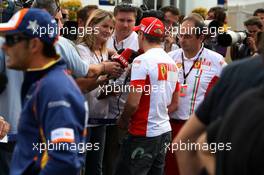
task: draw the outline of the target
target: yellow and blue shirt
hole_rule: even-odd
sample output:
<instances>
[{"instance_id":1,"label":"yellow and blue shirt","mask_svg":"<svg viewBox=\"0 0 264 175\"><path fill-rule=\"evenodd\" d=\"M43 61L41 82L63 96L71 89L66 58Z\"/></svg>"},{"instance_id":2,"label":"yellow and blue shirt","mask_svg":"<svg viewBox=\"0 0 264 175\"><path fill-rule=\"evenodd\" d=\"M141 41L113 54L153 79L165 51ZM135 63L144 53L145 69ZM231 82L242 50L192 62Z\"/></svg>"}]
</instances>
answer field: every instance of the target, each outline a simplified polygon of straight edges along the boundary
<instances>
[{"instance_id":1,"label":"yellow and blue shirt","mask_svg":"<svg viewBox=\"0 0 264 175\"><path fill-rule=\"evenodd\" d=\"M17 143L15 148L11 165L11 175L20 174L34 175L38 174L45 175L61 174L74 175L78 174L84 162L84 157L83 150L78 149L80 144L84 144L86 131L85 129L87 118L87 110L84 97L72 78L66 73L64 64L60 61L54 61L41 69L29 70L25 73L25 79L22 88L22 110L18 128Z\"/></svg>"}]
</instances>

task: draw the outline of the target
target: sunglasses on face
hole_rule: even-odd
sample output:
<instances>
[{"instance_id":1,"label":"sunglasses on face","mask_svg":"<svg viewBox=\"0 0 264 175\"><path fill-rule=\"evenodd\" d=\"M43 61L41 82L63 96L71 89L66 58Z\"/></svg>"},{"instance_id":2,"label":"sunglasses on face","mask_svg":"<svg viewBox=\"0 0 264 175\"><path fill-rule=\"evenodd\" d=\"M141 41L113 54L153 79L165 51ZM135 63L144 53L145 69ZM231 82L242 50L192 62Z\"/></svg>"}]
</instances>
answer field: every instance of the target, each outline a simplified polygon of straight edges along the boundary
<instances>
[{"instance_id":1,"label":"sunglasses on face","mask_svg":"<svg viewBox=\"0 0 264 175\"><path fill-rule=\"evenodd\" d=\"M29 40L30 40L30 38L25 36L17 35L6 35L5 38L5 44L10 47L13 46L18 43L22 41Z\"/></svg>"}]
</instances>

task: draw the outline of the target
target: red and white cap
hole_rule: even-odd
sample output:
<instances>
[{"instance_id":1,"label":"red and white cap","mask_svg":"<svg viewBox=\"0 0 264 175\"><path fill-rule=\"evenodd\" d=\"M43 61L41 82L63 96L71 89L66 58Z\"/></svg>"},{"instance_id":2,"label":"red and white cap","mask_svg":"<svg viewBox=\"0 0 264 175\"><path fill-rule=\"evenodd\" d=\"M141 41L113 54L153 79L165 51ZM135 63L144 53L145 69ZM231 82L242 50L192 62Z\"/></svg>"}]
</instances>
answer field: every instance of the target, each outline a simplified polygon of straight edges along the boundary
<instances>
[{"instance_id":1,"label":"red and white cap","mask_svg":"<svg viewBox=\"0 0 264 175\"><path fill-rule=\"evenodd\" d=\"M163 23L158 18L152 17L147 17L142 19L140 24L139 26L135 26L133 30L135 31L139 31L139 30L145 33L145 34L149 34L149 35L158 37L162 37L164 36L165 28Z\"/></svg>"}]
</instances>

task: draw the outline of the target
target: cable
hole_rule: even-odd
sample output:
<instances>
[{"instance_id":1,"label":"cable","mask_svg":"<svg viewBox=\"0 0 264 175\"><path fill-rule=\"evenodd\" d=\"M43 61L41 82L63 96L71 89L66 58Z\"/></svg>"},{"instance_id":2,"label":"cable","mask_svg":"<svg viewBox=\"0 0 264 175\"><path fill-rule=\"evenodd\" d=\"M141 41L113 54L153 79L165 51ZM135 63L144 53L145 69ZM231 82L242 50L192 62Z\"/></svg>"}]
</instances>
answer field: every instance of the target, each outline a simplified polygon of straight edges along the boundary
<instances>
[{"instance_id":1,"label":"cable","mask_svg":"<svg viewBox=\"0 0 264 175\"><path fill-rule=\"evenodd\" d=\"M123 94L122 90L119 96L118 95L117 105L118 109L118 113L115 117L116 120L121 113L120 106L120 99ZM128 82L130 75L129 77L129 72L126 76L122 86L126 86L127 81Z\"/></svg>"}]
</instances>

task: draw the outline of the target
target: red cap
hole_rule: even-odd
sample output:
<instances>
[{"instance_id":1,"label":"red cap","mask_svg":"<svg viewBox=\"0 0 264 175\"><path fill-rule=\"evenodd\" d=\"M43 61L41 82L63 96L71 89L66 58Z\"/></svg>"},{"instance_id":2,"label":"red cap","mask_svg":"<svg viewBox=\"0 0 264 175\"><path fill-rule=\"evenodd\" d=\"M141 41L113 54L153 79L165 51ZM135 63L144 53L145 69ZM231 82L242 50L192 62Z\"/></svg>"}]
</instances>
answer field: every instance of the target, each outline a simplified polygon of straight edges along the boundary
<instances>
[{"instance_id":1,"label":"red cap","mask_svg":"<svg viewBox=\"0 0 264 175\"><path fill-rule=\"evenodd\" d=\"M139 26L135 26L133 30L136 31L142 30L141 31L152 36L161 37L164 35L165 30L164 25L158 18L152 17L147 17L142 19L140 24Z\"/></svg>"}]
</instances>

